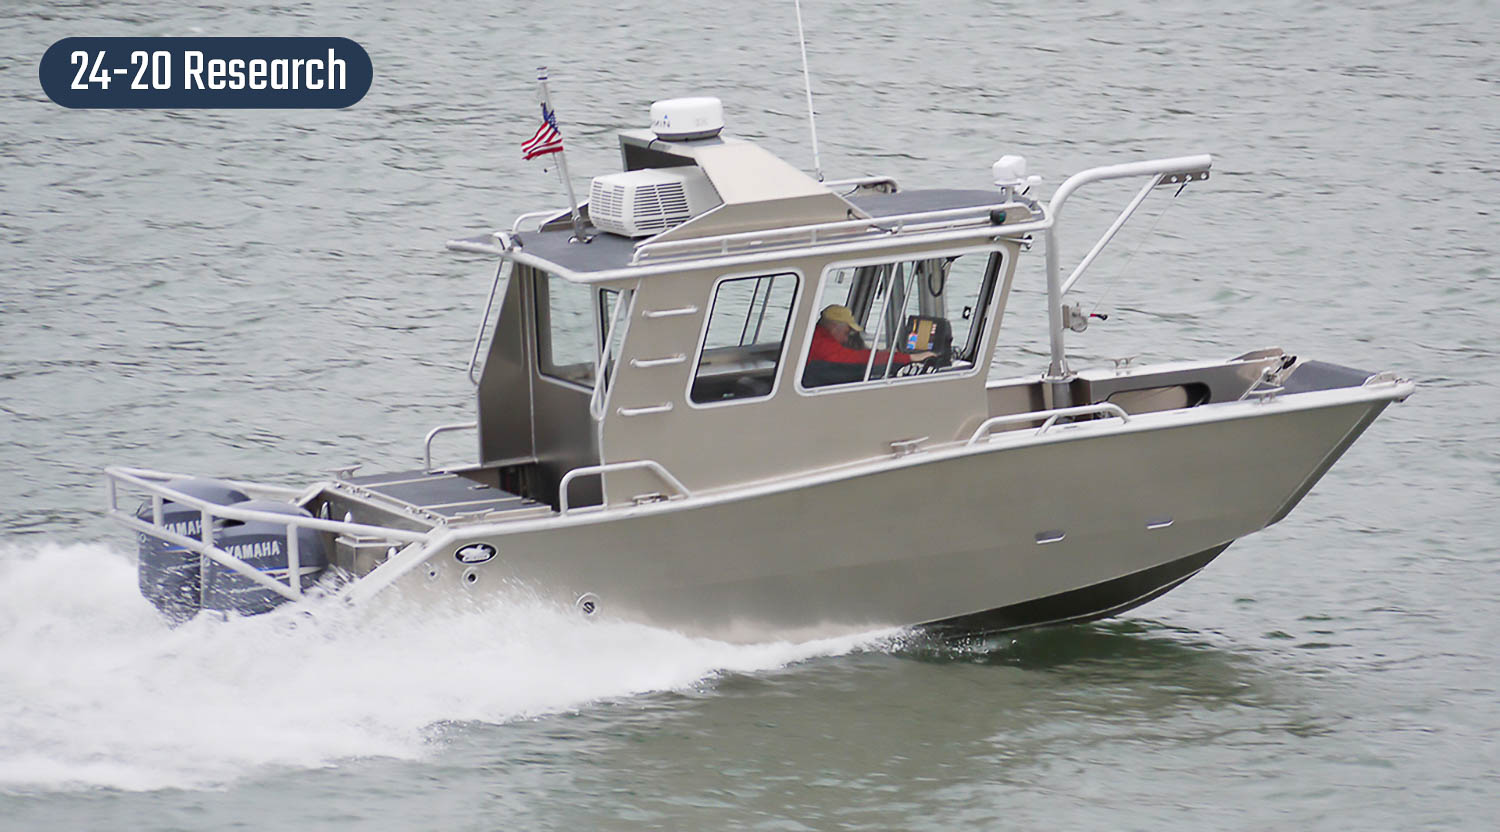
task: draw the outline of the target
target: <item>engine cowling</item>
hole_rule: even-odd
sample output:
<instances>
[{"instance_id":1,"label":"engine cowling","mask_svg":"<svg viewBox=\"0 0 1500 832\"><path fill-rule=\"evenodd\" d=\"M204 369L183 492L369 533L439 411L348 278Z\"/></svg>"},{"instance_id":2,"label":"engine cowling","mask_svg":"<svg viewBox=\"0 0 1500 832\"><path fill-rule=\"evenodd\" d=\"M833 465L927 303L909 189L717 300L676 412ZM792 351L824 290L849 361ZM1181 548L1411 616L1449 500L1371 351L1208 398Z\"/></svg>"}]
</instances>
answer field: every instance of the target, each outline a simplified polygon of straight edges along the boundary
<instances>
[{"instance_id":1,"label":"engine cowling","mask_svg":"<svg viewBox=\"0 0 1500 832\"><path fill-rule=\"evenodd\" d=\"M267 612L288 599L239 573L183 547L142 532L138 536L138 586L143 596L174 624L185 622L204 609L248 615ZM273 579L285 582L288 570L287 523L215 519L212 538L215 545ZM296 517L311 517L307 511L290 503L271 500L255 500L229 483L205 477L168 481L168 488L210 503ZM305 589L317 581L328 563L324 534L313 529L298 528L299 584ZM197 507L164 499L161 522L168 531L196 540L202 541L202 513ZM136 511L136 517L150 524L154 518L151 501L146 502Z\"/></svg>"},{"instance_id":2,"label":"engine cowling","mask_svg":"<svg viewBox=\"0 0 1500 832\"><path fill-rule=\"evenodd\" d=\"M285 583L288 573L288 524L265 521L242 521L230 519L214 532L217 546L271 578ZM284 596L264 587L247 577L212 560L202 563L202 604L205 609L249 615L267 612L287 600ZM305 526L296 530L298 545L300 585L304 590L316 582L328 563L323 533ZM269 500L252 500L238 504L238 508L299 517L313 517L307 510L289 503Z\"/></svg>"},{"instance_id":3,"label":"engine cowling","mask_svg":"<svg viewBox=\"0 0 1500 832\"><path fill-rule=\"evenodd\" d=\"M201 608L201 572L200 557L197 553L148 534L138 533L138 586L142 595L173 623L181 623L195 616ZM165 485L170 489L219 505L230 505L249 501L249 496L228 483L206 478L172 480ZM201 541L201 513L199 508L167 500L162 505L162 523L169 531ZM148 500L136 511L136 518L152 523L152 504Z\"/></svg>"}]
</instances>

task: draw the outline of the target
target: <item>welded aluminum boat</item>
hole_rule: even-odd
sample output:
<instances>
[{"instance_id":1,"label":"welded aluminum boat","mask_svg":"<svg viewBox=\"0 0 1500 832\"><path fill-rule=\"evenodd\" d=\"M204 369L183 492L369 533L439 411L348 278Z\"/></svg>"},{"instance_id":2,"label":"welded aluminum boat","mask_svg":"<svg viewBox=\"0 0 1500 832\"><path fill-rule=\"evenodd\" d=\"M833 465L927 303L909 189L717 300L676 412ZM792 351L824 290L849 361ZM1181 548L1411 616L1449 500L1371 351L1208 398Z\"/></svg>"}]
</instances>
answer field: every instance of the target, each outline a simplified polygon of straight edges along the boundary
<instances>
[{"instance_id":1,"label":"welded aluminum boat","mask_svg":"<svg viewBox=\"0 0 1500 832\"><path fill-rule=\"evenodd\" d=\"M1008 156L993 166L993 189L906 189L887 177L821 182L754 144L724 136L712 117L689 133L672 132L670 117L618 137L624 170L596 178L581 209L522 215L510 229L449 242L450 249L500 260L469 368L477 390L477 420L428 433L423 466L384 473L342 472L298 490L130 468L108 469L110 513L139 533L142 592L174 619L209 610L253 614L318 593L357 603L390 593L437 602L518 593L578 611L730 640L829 635L916 624L954 632L986 632L1107 617L1149 601L1195 575L1237 539L1282 519L1385 408L1413 392L1410 381L1262 348L1212 360L1074 370L1065 357L1065 334L1089 323L1067 291L1150 193L1208 179L1208 155L1095 167L1068 178L1045 203L1032 197L1023 159ZM1035 376L989 379L990 366L1017 266L1034 243L1044 246L1051 361ZM1063 206L1078 188L1112 179L1139 179L1140 191L1066 280L1060 271L1057 232ZM827 315L852 320L862 343L842 345L861 360L833 360L813 345ZM433 465L433 438L448 431L473 431L478 457L462 465Z\"/></svg>"}]
</instances>

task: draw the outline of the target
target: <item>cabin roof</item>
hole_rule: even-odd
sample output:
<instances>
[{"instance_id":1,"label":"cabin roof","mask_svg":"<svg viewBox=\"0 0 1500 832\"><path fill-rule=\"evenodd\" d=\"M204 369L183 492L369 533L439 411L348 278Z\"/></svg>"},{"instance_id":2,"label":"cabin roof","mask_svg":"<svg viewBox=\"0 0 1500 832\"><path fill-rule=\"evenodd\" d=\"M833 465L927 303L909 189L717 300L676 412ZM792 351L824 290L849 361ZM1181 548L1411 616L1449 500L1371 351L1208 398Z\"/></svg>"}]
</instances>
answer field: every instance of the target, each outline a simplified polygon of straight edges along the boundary
<instances>
[{"instance_id":1,"label":"cabin roof","mask_svg":"<svg viewBox=\"0 0 1500 832\"><path fill-rule=\"evenodd\" d=\"M571 227L565 222L558 222L551 230L524 232L513 235L520 251L531 261L544 261L541 265L553 265L559 273L594 274L630 268L639 241L601 231L587 244L570 243ZM875 220L906 215L997 205L1001 197L993 190L963 189L924 189L920 190L902 190L890 194L872 193L848 197L848 201ZM693 260L709 259L713 255L706 255ZM491 241L487 236L474 241Z\"/></svg>"}]
</instances>

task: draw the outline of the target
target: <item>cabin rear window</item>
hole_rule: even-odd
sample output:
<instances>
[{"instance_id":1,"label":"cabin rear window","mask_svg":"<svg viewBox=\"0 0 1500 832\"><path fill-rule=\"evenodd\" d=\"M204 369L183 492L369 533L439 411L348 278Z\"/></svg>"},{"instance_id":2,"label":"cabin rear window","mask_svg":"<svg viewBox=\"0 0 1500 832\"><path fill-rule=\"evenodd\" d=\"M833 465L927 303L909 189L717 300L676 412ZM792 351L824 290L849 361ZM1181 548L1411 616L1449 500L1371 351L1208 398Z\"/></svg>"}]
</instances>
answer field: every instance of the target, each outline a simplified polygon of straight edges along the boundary
<instances>
[{"instance_id":1,"label":"cabin rear window","mask_svg":"<svg viewBox=\"0 0 1500 832\"><path fill-rule=\"evenodd\" d=\"M797 291L798 279L793 273L725 279L717 285L708 317L708 324L693 379L690 395L692 402L700 404L767 397L773 390Z\"/></svg>"},{"instance_id":2,"label":"cabin rear window","mask_svg":"<svg viewBox=\"0 0 1500 832\"><path fill-rule=\"evenodd\" d=\"M592 388L600 340L596 312L596 288L587 285L575 284L551 274L537 274L535 287L539 368L544 375Z\"/></svg>"},{"instance_id":3,"label":"cabin rear window","mask_svg":"<svg viewBox=\"0 0 1500 832\"><path fill-rule=\"evenodd\" d=\"M825 274L802 378L803 388L826 387L973 369L984 331L984 318L990 305L1002 256L996 252L869 264L833 269Z\"/></svg>"}]
</instances>

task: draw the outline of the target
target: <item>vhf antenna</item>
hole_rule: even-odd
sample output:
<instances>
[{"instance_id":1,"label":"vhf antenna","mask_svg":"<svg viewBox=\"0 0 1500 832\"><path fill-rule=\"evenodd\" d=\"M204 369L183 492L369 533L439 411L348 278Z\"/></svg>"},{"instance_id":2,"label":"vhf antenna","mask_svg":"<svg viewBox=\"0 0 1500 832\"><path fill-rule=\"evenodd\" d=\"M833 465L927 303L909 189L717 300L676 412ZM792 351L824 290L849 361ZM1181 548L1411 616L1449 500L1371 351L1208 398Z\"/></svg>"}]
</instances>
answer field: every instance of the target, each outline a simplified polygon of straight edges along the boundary
<instances>
[{"instance_id":1,"label":"vhf antenna","mask_svg":"<svg viewBox=\"0 0 1500 832\"><path fill-rule=\"evenodd\" d=\"M819 182L823 181L824 177L821 166L816 131L815 121L805 40L800 5L800 0L794 0L802 62L808 111L815 171Z\"/></svg>"}]
</instances>

